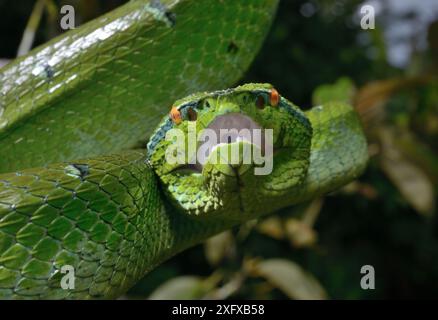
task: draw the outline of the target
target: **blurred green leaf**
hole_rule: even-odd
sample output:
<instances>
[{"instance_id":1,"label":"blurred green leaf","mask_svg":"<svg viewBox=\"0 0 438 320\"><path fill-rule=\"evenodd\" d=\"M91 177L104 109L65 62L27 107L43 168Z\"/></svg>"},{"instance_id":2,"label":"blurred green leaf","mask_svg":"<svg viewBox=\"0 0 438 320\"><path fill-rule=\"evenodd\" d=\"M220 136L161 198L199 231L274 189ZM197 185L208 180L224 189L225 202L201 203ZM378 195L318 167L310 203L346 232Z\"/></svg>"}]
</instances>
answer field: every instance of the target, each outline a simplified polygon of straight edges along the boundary
<instances>
[{"instance_id":1,"label":"blurred green leaf","mask_svg":"<svg viewBox=\"0 0 438 320\"><path fill-rule=\"evenodd\" d=\"M205 279L201 277L195 276L180 276L172 279L164 283L160 286L150 295L148 299L155 300L180 300L199 299L203 297L211 288L206 286Z\"/></svg>"},{"instance_id":2,"label":"blurred green leaf","mask_svg":"<svg viewBox=\"0 0 438 320\"><path fill-rule=\"evenodd\" d=\"M427 175L418 167L406 158L400 150L395 142L397 138L396 134L389 128L380 128L379 133L380 139L382 146L381 150L382 154L381 161L381 165L383 170L408 202L414 207L417 212L427 215L431 215L434 211L435 203L433 186Z\"/></svg>"},{"instance_id":3,"label":"blurred green leaf","mask_svg":"<svg viewBox=\"0 0 438 320\"><path fill-rule=\"evenodd\" d=\"M206 257L210 264L210 265L215 266L219 264L223 259L233 251L234 245L234 238L232 232L228 230L210 238L205 242L204 247Z\"/></svg>"},{"instance_id":4,"label":"blurred green leaf","mask_svg":"<svg viewBox=\"0 0 438 320\"><path fill-rule=\"evenodd\" d=\"M394 141L397 146L406 157L420 167L428 176L432 183L436 185L438 184L438 154L435 154L432 149L415 135L411 132L403 132L396 137L398 138Z\"/></svg>"},{"instance_id":5,"label":"blurred green leaf","mask_svg":"<svg viewBox=\"0 0 438 320\"><path fill-rule=\"evenodd\" d=\"M257 225L257 230L261 233L269 236L275 239L280 240L285 238L285 232L283 222L280 218L280 217L275 215L266 218Z\"/></svg>"},{"instance_id":6,"label":"blurred green leaf","mask_svg":"<svg viewBox=\"0 0 438 320\"><path fill-rule=\"evenodd\" d=\"M317 235L315 231L306 223L297 219L291 218L286 221L286 229L288 237L292 245L297 248L309 247L316 243L317 239Z\"/></svg>"},{"instance_id":7,"label":"blurred green leaf","mask_svg":"<svg viewBox=\"0 0 438 320\"><path fill-rule=\"evenodd\" d=\"M285 227L287 236L291 243L293 247L300 248L309 247L313 245L317 242L317 234L313 228L313 226L322 208L323 204L323 198L316 198L308 203L303 207L301 217L300 219L294 218L289 218L286 220Z\"/></svg>"},{"instance_id":8,"label":"blurred green leaf","mask_svg":"<svg viewBox=\"0 0 438 320\"><path fill-rule=\"evenodd\" d=\"M231 278L223 285L219 287L215 288L207 294L204 298L207 299L223 300L228 298L234 294L239 291L244 283L245 277L243 273L244 272L238 272L234 274L233 274Z\"/></svg>"},{"instance_id":9,"label":"blurred green leaf","mask_svg":"<svg viewBox=\"0 0 438 320\"><path fill-rule=\"evenodd\" d=\"M252 267L255 274L266 279L271 284L285 293L289 297L292 299L310 299L314 300L327 299L328 297L324 289L315 277L304 270L297 264L288 260L282 259L270 259L255 263Z\"/></svg>"},{"instance_id":10,"label":"blurred green leaf","mask_svg":"<svg viewBox=\"0 0 438 320\"><path fill-rule=\"evenodd\" d=\"M385 113L384 107L388 101L394 94L403 90L409 90L430 82L433 78L427 74L422 76L414 77L404 77L388 79L370 82L360 88L354 98L354 105L361 117L363 123L368 126L372 126L382 121L384 117Z\"/></svg>"},{"instance_id":11,"label":"blurred green leaf","mask_svg":"<svg viewBox=\"0 0 438 320\"><path fill-rule=\"evenodd\" d=\"M312 97L312 101L314 106L326 104L327 102L334 101L349 103L351 103L355 93L355 87L352 81L347 77L342 77L337 80L334 84L328 84L319 86L313 93Z\"/></svg>"},{"instance_id":12,"label":"blurred green leaf","mask_svg":"<svg viewBox=\"0 0 438 320\"><path fill-rule=\"evenodd\" d=\"M18 49L17 56L22 56L28 53L32 47L37 29L38 29L46 4L46 0L37 0L34 5L34 7L28 21L27 25L25 29Z\"/></svg>"}]
</instances>

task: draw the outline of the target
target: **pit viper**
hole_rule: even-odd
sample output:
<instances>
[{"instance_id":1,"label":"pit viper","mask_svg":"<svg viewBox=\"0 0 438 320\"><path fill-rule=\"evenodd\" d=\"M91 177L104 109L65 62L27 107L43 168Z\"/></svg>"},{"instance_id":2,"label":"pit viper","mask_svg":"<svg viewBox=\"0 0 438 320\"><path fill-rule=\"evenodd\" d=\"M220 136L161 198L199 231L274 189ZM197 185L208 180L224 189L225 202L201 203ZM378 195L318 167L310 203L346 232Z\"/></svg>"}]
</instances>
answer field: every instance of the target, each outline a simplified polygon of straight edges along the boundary
<instances>
[{"instance_id":1,"label":"pit viper","mask_svg":"<svg viewBox=\"0 0 438 320\"><path fill-rule=\"evenodd\" d=\"M61 36L0 69L0 276L0 299L105 299L119 297L149 271L170 257L226 229L337 189L358 176L367 164L367 146L357 115L349 105L335 101L303 112L268 84L247 84L231 89L225 89L237 81L248 67L262 43L277 8L277 0L198 0L148 1L136 0ZM195 158L201 146L200 140L195 138L195 148L184 154L182 163L169 161L169 157L184 149L193 130L202 134L207 129L218 134L218 141L204 153L204 163ZM261 161L213 162L235 146L240 160L246 150L258 151ZM233 135L221 136L221 128L271 132L271 142ZM168 139L174 129L181 133L182 140ZM267 173L255 174L270 162L271 166ZM70 272L75 274L71 283L62 283Z\"/></svg>"}]
</instances>

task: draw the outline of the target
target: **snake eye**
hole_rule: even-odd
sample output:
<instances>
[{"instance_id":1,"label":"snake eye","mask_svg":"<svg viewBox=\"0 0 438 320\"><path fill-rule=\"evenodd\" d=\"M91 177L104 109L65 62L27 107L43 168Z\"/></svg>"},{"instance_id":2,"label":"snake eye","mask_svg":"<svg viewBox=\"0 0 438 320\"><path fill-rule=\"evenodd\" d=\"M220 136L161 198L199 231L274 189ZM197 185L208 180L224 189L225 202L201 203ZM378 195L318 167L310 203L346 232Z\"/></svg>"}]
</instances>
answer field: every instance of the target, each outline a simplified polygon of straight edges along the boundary
<instances>
[{"instance_id":1,"label":"snake eye","mask_svg":"<svg viewBox=\"0 0 438 320\"><path fill-rule=\"evenodd\" d=\"M211 106L210 102L205 98L206 99L201 99L197 101L196 105L196 109L199 110L204 110L204 108L205 108L209 109Z\"/></svg>"},{"instance_id":2,"label":"snake eye","mask_svg":"<svg viewBox=\"0 0 438 320\"><path fill-rule=\"evenodd\" d=\"M263 95L258 95L256 99L256 104L257 108L262 109L264 109L266 105L265 99Z\"/></svg>"},{"instance_id":3,"label":"snake eye","mask_svg":"<svg viewBox=\"0 0 438 320\"><path fill-rule=\"evenodd\" d=\"M277 90L275 89L271 89L270 94L270 102L271 106L275 106L274 107L278 106L280 100L280 96Z\"/></svg>"},{"instance_id":4,"label":"snake eye","mask_svg":"<svg viewBox=\"0 0 438 320\"><path fill-rule=\"evenodd\" d=\"M181 123L182 121L181 113L176 107L172 107L170 112L169 115L169 116L173 123L177 124L177 125Z\"/></svg>"},{"instance_id":5,"label":"snake eye","mask_svg":"<svg viewBox=\"0 0 438 320\"><path fill-rule=\"evenodd\" d=\"M197 112L192 108L190 108L187 110L187 114L190 121L196 121L197 119Z\"/></svg>"}]
</instances>

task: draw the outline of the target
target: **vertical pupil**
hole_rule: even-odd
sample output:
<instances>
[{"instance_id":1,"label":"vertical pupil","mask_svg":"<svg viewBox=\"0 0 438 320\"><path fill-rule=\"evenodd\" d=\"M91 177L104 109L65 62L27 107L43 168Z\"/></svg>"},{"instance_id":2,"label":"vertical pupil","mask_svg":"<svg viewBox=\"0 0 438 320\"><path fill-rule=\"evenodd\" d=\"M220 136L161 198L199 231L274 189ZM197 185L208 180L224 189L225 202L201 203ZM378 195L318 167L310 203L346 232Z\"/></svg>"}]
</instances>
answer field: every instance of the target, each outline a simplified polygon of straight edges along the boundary
<instances>
[{"instance_id":1,"label":"vertical pupil","mask_svg":"<svg viewBox=\"0 0 438 320\"><path fill-rule=\"evenodd\" d=\"M192 121L196 121L197 119L197 113L193 108L189 108L187 112L189 120Z\"/></svg>"},{"instance_id":2,"label":"vertical pupil","mask_svg":"<svg viewBox=\"0 0 438 320\"><path fill-rule=\"evenodd\" d=\"M263 96L261 95L259 95L256 100L256 105L259 109L263 109L265 106L265 100Z\"/></svg>"},{"instance_id":3,"label":"vertical pupil","mask_svg":"<svg viewBox=\"0 0 438 320\"><path fill-rule=\"evenodd\" d=\"M228 136L227 138L228 142L228 144L230 144L232 140L231 137L232 136Z\"/></svg>"}]
</instances>

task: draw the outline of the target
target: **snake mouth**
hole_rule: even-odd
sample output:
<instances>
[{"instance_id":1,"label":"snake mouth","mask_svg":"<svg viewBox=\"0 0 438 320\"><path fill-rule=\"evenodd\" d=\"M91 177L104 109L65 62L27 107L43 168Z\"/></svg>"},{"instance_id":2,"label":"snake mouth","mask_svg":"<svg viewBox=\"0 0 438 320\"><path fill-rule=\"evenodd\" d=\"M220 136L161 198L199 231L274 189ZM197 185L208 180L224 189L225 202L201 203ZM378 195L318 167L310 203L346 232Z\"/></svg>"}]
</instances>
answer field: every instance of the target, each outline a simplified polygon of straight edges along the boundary
<instances>
[{"instance_id":1,"label":"snake mouth","mask_svg":"<svg viewBox=\"0 0 438 320\"><path fill-rule=\"evenodd\" d=\"M265 157L274 155L278 150L273 148L273 142L266 138L264 133L265 129L250 117L240 113L234 112L216 116L203 130L198 140L196 153L192 156L188 162L177 167L173 168L171 172L180 171L186 172L201 173L205 165L214 151L226 145L238 144L240 142L246 142L253 147L260 148L261 156ZM234 162L221 164L228 164L232 170L230 171L240 174L242 170L239 170L239 166L243 163L241 158L238 163Z\"/></svg>"}]
</instances>

